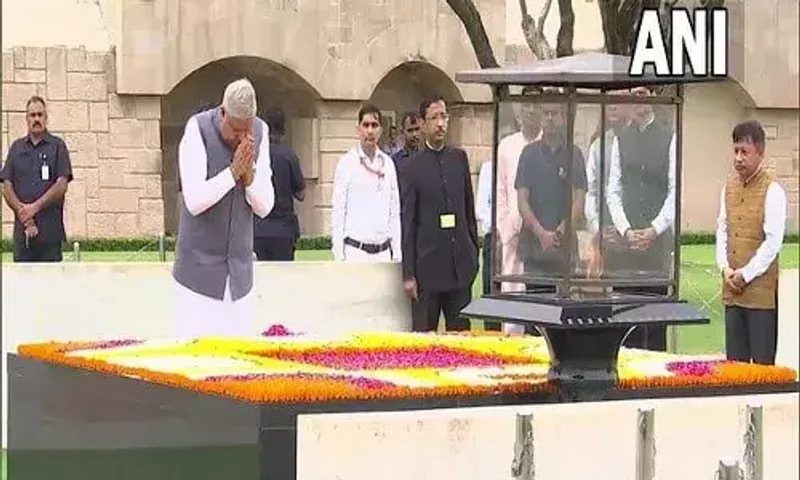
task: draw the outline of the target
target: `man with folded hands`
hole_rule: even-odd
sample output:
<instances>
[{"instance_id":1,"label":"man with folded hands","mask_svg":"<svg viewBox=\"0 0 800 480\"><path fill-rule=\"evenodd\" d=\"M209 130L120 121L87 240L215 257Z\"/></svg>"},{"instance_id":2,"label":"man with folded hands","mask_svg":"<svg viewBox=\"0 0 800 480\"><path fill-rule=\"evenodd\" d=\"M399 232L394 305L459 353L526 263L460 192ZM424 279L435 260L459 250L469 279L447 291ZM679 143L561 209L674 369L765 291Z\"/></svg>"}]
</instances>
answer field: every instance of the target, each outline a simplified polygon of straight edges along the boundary
<instances>
[{"instance_id":1,"label":"man with folded hands","mask_svg":"<svg viewBox=\"0 0 800 480\"><path fill-rule=\"evenodd\" d=\"M725 337L726 355L729 360L772 365L775 361L777 346L777 300L779 269L778 257L784 237L787 212L786 193L769 169L764 167L765 131L757 121L747 121L736 126L732 133L734 172L729 176L720 196L720 206L716 239L716 260L722 276L722 295L725 308Z\"/></svg>"},{"instance_id":2,"label":"man with folded hands","mask_svg":"<svg viewBox=\"0 0 800 480\"><path fill-rule=\"evenodd\" d=\"M255 333L252 308L253 268L253 213L264 219L272 210L274 201L269 144L268 126L256 116L256 95L252 84L247 79L239 79L226 87L221 105L197 114L189 119L179 146L178 164L180 188L183 200L181 206L173 276L176 281L176 299L177 313L176 336L226 335L241 336Z\"/></svg>"}]
</instances>

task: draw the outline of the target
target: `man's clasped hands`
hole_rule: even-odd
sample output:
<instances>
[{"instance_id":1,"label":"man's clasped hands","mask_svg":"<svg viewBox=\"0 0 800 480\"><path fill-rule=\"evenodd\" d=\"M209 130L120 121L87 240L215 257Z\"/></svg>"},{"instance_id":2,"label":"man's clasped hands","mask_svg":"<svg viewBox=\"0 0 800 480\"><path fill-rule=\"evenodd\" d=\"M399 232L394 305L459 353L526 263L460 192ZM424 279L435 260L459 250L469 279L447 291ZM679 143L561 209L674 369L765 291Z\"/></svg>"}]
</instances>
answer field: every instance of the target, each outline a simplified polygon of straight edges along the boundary
<instances>
[{"instance_id":1,"label":"man's clasped hands","mask_svg":"<svg viewBox=\"0 0 800 480\"><path fill-rule=\"evenodd\" d=\"M722 273L724 281L731 291L736 294L741 294L747 284L744 278L742 270L740 269L735 270L731 268L725 268Z\"/></svg>"},{"instance_id":2,"label":"man's clasped hands","mask_svg":"<svg viewBox=\"0 0 800 480\"><path fill-rule=\"evenodd\" d=\"M251 185L254 179L254 174L255 150L254 139L252 135L246 135L238 145L234 153L233 160L230 168L234 178L237 182L241 181L246 187Z\"/></svg>"},{"instance_id":3,"label":"man's clasped hands","mask_svg":"<svg viewBox=\"0 0 800 480\"><path fill-rule=\"evenodd\" d=\"M643 251L650 249L659 237L654 227L649 227L637 230L635 229L628 229L625 233L625 239L627 240L628 244L632 250Z\"/></svg>"},{"instance_id":4,"label":"man's clasped hands","mask_svg":"<svg viewBox=\"0 0 800 480\"><path fill-rule=\"evenodd\" d=\"M38 229L33 218L39 213L40 208L36 202L30 204L22 204L18 212L19 220L24 226L24 231L26 238L32 238L38 236Z\"/></svg>"}]
</instances>

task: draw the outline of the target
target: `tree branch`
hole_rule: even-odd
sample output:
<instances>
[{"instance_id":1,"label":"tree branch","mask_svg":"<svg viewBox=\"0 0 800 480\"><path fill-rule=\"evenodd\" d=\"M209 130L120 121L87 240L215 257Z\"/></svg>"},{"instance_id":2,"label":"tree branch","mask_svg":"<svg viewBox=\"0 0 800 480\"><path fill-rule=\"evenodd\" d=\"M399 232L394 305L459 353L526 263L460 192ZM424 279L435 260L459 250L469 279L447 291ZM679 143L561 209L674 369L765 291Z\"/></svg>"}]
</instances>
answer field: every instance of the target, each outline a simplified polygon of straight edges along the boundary
<instances>
[{"instance_id":1,"label":"tree branch","mask_svg":"<svg viewBox=\"0 0 800 480\"><path fill-rule=\"evenodd\" d=\"M521 18L524 19L529 16L528 10L527 8L527 4L526 0L519 0L520 9L521 13Z\"/></svg>"},{"instance_id":2,"label":"tree branch","mask_svg":"<svg viewBox=\"0 0 800 480\"><path fill-rule=\"evenodd\" d=\"M546 0L538 19L534 19L527 11L525 0L520 0L522 15L521 27L530 50L537 59L546 59L555 57L555 53L549 44L544 34L544 27L546 19L551 9L553 0Z\"/></svg>"},{"instance_id":3,"label":"tree branch","mask_svg":"<svg viewBox=\"0 0 800 480\"><path fill-rule=\"evenodd\" d=\"M465 29L476 55L476 57L481 68L491 68L500 67L497 61L480 15L472 0L447 0L447 3L453 11L460 19Z\"/></svg>"},{"instance_id":4,"label":"tree branch","mask_svg":"<svg viewBox=\"0 0 800 480\"><path fill-rule=\"evenodd\" d=\"M573 56L574 31L575 17L573 9L572 0L559 0L560 26L557 39L556 53L557 57Z\"/></svg>"}]
</instances>

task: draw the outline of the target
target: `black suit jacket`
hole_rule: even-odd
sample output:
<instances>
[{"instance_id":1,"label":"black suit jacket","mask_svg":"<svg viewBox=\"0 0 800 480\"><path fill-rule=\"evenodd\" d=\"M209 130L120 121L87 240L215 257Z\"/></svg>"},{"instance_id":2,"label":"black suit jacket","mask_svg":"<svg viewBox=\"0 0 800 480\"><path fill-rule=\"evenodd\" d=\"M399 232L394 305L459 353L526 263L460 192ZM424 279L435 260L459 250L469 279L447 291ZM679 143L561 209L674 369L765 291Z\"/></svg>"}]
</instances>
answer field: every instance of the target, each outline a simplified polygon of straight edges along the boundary
<instances>
[{"instance_id":1,"label":"black suit jacket","mask_svg":"<svg viewBox=\"0 0 800 480\"><path fill-rule=\"evenodd\" d=\"M404 163L400 177L402 182L402 221L403 273L404 279L416 278L420 289L439 292L471 287L478 270L478 240L472 184L467 156L463 150L455 147L446 147L441 151L435 151L427 148L415 153ZM455 215L455 228L441 228L441 215Z\"/></svg>"}]
</instances>

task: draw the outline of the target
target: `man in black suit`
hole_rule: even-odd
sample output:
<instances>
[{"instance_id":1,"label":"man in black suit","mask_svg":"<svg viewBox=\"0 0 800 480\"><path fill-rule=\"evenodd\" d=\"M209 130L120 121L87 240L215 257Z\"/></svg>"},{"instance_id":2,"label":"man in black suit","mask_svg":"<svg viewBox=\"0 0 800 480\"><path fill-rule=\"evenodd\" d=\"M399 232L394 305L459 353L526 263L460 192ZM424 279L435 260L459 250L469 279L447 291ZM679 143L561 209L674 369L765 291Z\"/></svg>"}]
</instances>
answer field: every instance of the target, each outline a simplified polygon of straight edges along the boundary
<instances>
[{"instance_id":1,"label":"man in black suit","mask_svg":"<svg viewBox=\"0 0 800 480\"><path fill-rule=\"evenodd\" d=\"M478 241L473 192L468 159L466 153L461 149L445 145L449 117L444 100L440 97L433 97L422 102L420 108L425 145L421 151L417 152L403 165L401 175L402 209L403 288L412 301L412 322L414 331L431 331L437 329L440 313L444 313L447 331L469 330L469 321L460 317L459 313L471 300L471 287L478 270Z\"/></svg>"}]
</instances>

